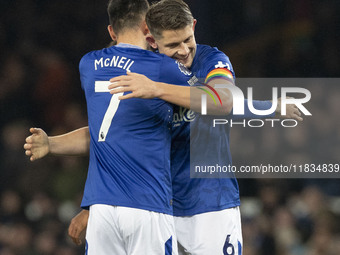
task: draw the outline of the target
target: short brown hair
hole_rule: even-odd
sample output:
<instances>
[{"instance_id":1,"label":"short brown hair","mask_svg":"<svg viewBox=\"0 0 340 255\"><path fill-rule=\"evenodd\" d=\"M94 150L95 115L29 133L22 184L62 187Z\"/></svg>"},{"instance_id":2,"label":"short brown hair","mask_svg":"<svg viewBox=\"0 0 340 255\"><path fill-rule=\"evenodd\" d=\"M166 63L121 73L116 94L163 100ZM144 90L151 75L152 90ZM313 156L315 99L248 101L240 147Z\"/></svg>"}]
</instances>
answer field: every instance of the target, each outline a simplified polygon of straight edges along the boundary
<instances>
[{"instance_id":1,"label":"short brown hair","mask_svg":"<svg viewBox=\"0 0 340 255\"><path fill-rule=\"evenodd\" d=\"M156 38L161 38L163 31L168 30L175 30L182 29L189 25L192 25L194 19L189 7L184 1L180 0L160 0L162 1L152 4L152 5L146 15L145 19L149 29L152 35Z\"/></svg>"},{"instance_id":2,"label":"short brown hair","mask_svg":"<svg viewBox=\"0 0 340 255\"><path fill-rule=\"evenodd\" d=\"M149 9L149 5L147 0L109 0L107 10L109 17L109 21L115 32L117 34L127 28L133 28L139 26L142 21L144 21L146 13Z\"/></svg>"}]
</instances>

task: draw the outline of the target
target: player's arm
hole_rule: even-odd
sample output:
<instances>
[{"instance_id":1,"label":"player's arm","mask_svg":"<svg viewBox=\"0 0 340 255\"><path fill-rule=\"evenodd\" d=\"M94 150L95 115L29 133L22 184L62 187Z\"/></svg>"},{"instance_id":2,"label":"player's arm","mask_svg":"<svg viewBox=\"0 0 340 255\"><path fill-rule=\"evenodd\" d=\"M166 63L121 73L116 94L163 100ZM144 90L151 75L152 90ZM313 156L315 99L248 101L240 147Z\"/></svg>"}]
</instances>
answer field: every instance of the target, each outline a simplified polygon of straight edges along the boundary
<instances>
[{"instance_id":1,"label":"player's arm","mask_svg":"<svg viewBox=\"0 0 340 255\"><path fill-rule=\"evenodd\" d=\"M293 104L290 104L286 105L286 115L282 115L281 108L281 98L278 98L278 102L277 104L276 111L275 112L277 117L283 119L294 119L299 121L303 121L302 115L297 106Z\"/></svg>"},{"instance_id":2,"label":"player's arm","mask_svg":"<svg viewBox=\"0 0 340 255\"><path fill-rule=\"evenodd\" d=\"M214 84L233 84L231 80L226 79L223 77L217 77L211 80L208 80L206 84L201 86L194 86L194 87L174 85L160 82L155 82L143 75L129 72L127 75L120 76L110 79L111 85L109 85L110 93L114 94L122 92L132 92L120 97L121 100L132 98L159 98L171 103L199 112L201 111L201 102L202 95L207 95L207 91L214 96L213 97L207 96L207 106L208 114L225 115L229 114L232 109L232 97L230 91L227 89L213 89ZM216 92L220 96L216 103Z\"/></svg>"},{"instance_id":3,"label":"player's arm","mask_svg":"<svg viewBox=\"0 0 340 255\"><path fill-rule=\"evenodd\" d=\"M110 93L114 94L122 92L132 92L118 98L122 100L132 98L159 98L169 102L197 112L201 112L202 95L206 95L207 103L207 115L227 115L232 111L233 103L232 93L227 89L218 89L213 87L216 85L233 85L234 81L231 72L225 68L217 68L209 72L205 80L205 85L192 87L186 86L173 85L159 82L155 82L143 75L135 73L127 73L127 75L120 76L110 79L111 85L109 85ZM281 99L279 99L274 113L269 115L257 115L251 112L248 107L248 100L245 98L244 103L245 114L241 115L231 115L231 119L250 118L270 118L268 117L291 118L302 122L301 114L295 105L287 105L286 116L281 116ZM253 105L255 109L262 110L266 110L272 108L272 101L267 101L253 100Z\"/></svg>"},{"instance_id":4,"label":"player's arm","mask_svg":"<svg viewBox=\"0 0 340 255\"><path fill-rule=\"evenodd\" d=\"M30 128L31 135L26 138L26 143L24 144L25 154L30 157L30 160L33 161L42 158L48 154L63 155L87 155L89 150L90 142L90 136L88 127L84 127L65 134L56 136L48 136L42 129L38 128Z\"/></svg>"},{"instance_id":5,"label":"player's arm","mask_svg":"<svg viewBox=\"0 0 340 255\"><path fill-rule=\"evenodd\" d=\"M278 98L276 107L274 112L270 114L260 115L256 114L251 111L250 110L248 104L248 99L244 99L244 114L240 115L236 115L232 113L229 117L232 119L236 120L241 119L252 119L257 118L255 119L273 118L290 119L294 119L298 121L303 121L303 118L301 117L301 113L296 105L290 104L291 105L286 105L286 114L282 116L281 107L281 98ZM252 100L252 104L255 109L265 111L263 110L268 110L272 108L273 104L273 102L268 100L267 101L259 100Z\"/></svg>"},{"instance_id":6,"label":"player's arm","mask_svg":"<svg viewBox=\"0 0 340 255\"><path fill-rule=\"evenodd\" d=\"M72 240L75 244L80 245L82 244L82 240L84 240L85 233L88 221L89 215L89 210L84 210L84 209L79 213L71 220L68 230L68 234Z\"/></svg>"}]
</instances>

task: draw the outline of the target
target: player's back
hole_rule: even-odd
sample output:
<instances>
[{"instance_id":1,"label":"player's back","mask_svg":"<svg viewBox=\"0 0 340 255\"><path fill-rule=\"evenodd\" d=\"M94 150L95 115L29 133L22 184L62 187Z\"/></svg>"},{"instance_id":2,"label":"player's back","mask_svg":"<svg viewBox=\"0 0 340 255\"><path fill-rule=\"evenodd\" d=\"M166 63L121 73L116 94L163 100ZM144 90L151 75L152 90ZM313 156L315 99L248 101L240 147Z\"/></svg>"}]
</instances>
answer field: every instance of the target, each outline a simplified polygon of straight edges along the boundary
<instances>
[{"instance_id":1,"label":"player's back","mask_svg":"<svg viewBox=\"0 0 340 255\"><path fill-rule=\"evenodd\" d=\"M120 45L97 51L91 52L84 56L80 63L80 70L82 85L86 97L91 138L89 171L82 204L83 208L95 204L106 204L130 207L172 214L171 200L172 196L170 170L170 155L172 106L161 99L132 99L120 101L117 99L118 95L111 96L107 88L108 84L104 82L113 77L125 74L129 71L143 74L152 80L176 84L185 84L188 78L182 73L175 62L166 56L126 45Z\"/></svg>"}]
</instances>

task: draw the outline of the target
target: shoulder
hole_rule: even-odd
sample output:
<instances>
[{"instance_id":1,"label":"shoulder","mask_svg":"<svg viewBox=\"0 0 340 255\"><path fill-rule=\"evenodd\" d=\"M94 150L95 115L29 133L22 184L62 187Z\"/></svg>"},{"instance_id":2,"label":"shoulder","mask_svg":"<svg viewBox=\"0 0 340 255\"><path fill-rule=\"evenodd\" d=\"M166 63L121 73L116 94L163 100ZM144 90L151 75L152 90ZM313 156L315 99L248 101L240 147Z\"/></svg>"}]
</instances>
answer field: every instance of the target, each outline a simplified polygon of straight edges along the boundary
<instances>
[{"instance_id":1,"label":"shoulder","mask_svg":"<svg viewBox=\"0 0 340 255\"><path fill-rule=\"evenodd\" d=\"M85 54L81 59L79 63L79 67L82 67L91 61L92 61L103 55L103 51L106 49L100 49L102 50L97 50L91 51Z\"/></svg>"},{"instance_id":2,"label":"shoulder","mask_svg":"<svg viewBox=\"0 0 340 255\"><path fill-rule=\"evenodd\" d=\"M229 58L224 52L220 51L217 47L213 47L206 45L197 45L197 54L200 58L200 59L204 61L222 60L226 60L229 62L230 62Z\"/></svg>"},{"instance_id":3,"label":"shoulder","mask_svg":"<svg viewBox=\"0 0 340 255\"><path fill-rule=\"evenodd\" d=\"M81 58L85 60L90 59L92 59L97 57L101 55L104 55L102 54L106 51L107 53L108 49L107 48L103 48L105 49L95 50L91 51L85 54L85 55Z\"/></svg>"},{"instance_id":4,"label":"shoulder","mask_svg":"<svg viewBox=\"0 0 340 255\"><path fill-rule=\"evenodd\" d=\"M207 74L212 70L218 68L227 68L233 75L234 77L234 71L232 65L228 56L217 48L206 45L197 45L197 61L200 67L203 68L205 74Z\"/></svg>"}]
</instances>

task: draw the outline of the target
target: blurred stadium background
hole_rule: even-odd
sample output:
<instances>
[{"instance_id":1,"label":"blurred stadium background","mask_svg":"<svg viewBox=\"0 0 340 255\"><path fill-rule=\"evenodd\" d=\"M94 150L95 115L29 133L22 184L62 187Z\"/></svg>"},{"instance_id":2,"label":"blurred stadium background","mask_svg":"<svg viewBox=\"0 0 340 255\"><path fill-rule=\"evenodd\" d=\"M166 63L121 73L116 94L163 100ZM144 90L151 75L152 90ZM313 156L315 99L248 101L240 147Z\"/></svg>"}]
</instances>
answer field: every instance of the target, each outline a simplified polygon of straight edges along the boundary
<instances>
[{"instance_id":1,"label":"blurred stadium background","mask_svg":"<svg viewBox=\"0 0 340 255\"><path fill-rule=\"evenodd\" d=\"M78 212L87 169L87 157L48 157L32 164L24 154L23 145L30 126L43 127L50 135L59 134L87 125L86 108L77 70L80 57L89 51L105 47L109 42L107 31L106 0L76 0L72 1L60 0L1 0L0 31L0 113L0 255L70 255L83 254L84 248L73 245L67 236L67 229L70 219ZM229 1L186 0L198 22L196 29L196 39L198 43L216 46L230 57L237 77L338 77L340 73L340 2L336 0L317 1L313 0L259 0ZM239 179L242 204L244 255L340 255L340 180L334 179ZM285 130L278 128L246 129L238 127L232 129L232 151L234 163L249 165L264 161L276 164L297 161L307 163L340 163L340 89L336 87L313 88L312 101L313 117L295 129Z\"/></svg>"}]
</instances>

